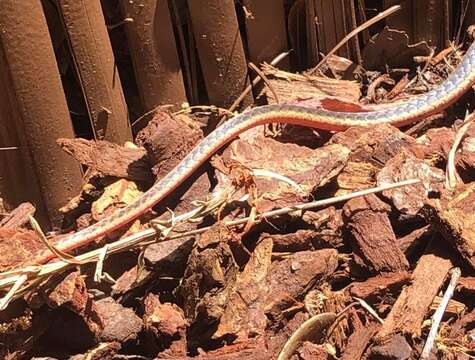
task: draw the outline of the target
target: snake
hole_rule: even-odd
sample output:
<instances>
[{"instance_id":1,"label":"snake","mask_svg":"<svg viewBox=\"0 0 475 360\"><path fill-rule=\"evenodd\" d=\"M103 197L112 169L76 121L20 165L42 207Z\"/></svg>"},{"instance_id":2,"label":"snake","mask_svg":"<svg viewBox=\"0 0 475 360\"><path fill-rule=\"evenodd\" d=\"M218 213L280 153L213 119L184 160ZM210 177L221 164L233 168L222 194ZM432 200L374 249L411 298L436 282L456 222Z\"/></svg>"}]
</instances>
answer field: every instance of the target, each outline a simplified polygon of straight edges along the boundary
<instances>
[{"instance_id":1,"label":"snake","mask_svg":"<svg viewBox=\"0 0 475 360\"><path fill-rule=\"evenodd\" d=\"M225 122L200 141L171 171L157 182L140 197L125 207L118 209L109 216L86 228L65 237L58 243L57 248L63 251L69 251L82 246L130 223L152 208L179 186L218 150L245 131L256 126L273 123L284 123L304 126L322 130L341 131L354 126L373 126L383 124L390 124L399 127L410 124L444 110L458 99L475 84L475 41L469 48L457 68L446 79L433 89L423 94L417 95L403 102L395 103L388 108L365 112L339 112L299 105L289 104L273 104L253 108L234 117ZM51 259L55 256L48 249L48 255L44 257L40 263Z\"/></svg>"}]
</instances>

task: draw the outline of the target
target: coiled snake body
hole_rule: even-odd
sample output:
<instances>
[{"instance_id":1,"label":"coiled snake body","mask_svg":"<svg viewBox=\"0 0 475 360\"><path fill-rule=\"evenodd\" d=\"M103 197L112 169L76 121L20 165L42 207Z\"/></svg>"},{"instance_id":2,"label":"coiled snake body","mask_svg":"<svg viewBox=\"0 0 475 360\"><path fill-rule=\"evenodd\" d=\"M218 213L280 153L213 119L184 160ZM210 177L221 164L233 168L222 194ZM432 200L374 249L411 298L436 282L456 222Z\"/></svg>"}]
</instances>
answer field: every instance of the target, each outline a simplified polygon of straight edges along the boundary
<instances>
[{"instance_id":1,"label":"coiled snake body","mask_svg":"<svg viewBox=\"0 0 475 360\"><path fill-rule=\"evenodd\" d=\"M373 126L379 124L391 124L395 126L407 125L444 109L455 101L475 83L475 45L472 44L457 69L443 82L436 88L426 93L383 110L356 113L334 112L295 105L270 105L254 108L231 119L215 130L205 138L169 173L154 185L138 199L128 206L118 210L108 217L87 228L73 234L62 241L58 247L61 250L69 250L87 243L125 225L149 210L175 189L212 155L219 149L247 129L260 125L272 123L287 123L306 126L318 129L331 130L343 130L353 126ZM50 253L48 260L54 256Z\"/></svg>"}]
</instances>

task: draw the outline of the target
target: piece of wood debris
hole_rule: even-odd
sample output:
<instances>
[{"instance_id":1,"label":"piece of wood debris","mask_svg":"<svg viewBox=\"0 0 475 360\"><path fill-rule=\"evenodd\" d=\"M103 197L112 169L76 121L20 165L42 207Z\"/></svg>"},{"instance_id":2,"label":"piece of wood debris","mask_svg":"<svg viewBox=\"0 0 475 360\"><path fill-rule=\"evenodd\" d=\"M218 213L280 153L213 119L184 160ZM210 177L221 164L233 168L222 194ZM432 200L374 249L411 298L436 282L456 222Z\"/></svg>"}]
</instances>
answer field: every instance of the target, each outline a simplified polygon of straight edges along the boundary
<instances>
[{"instance_id":1,"label":"piece of wood debris","mask_svg":"<svg viewBox=\"0 0 475 360\"><path fill-rule=\"evenodd\" d=\"M289 205L307 199L309 195L335 178L344 166L349 155L349 151L345 146L333 145L314 150L301 146L283 143L258 135L253 138L247 135L246 139L239 139L235 141L225 151L222 157L225 164L237 164L252 170L260 170L262 175L253 177L257 188L258 197L256 203L258 213ZM218 174L218 188L228 187L229 180L226 175Z\"/></svg>"},{"instance_id":2,"label":"piece of wood debris","mask_svg":"<svg viewBox=\"0 0 475 360\"><path fill-rule=\"evenodd\" d=\"M388 217L388 213L391 209L389 205L380 200L376 195L369 195L364 197L353 199L347 202L344 207L344 212L353 240L353 246L356 262L372 273L404 271L408 269L409 265L406 258L397 245L397 240Z\"/></svg>"},{"instance_id":3,"label":"piece of wood debris","mask_svg":"<svg viewBox=\"0 0 475 360\"><path fill-rule=\"evenodd\" d=\"M378 333L378 338L383 338L398 333L407 334L414 337L421 335L421 329L423 321L427 317L429 308L442 285L449 271L453 266L451 260L447 258L448 248L440 245L444 245L439 242L435 245L434 243L427 249L425 254L420 258L412 274L412 283L403 289L387 317L381 329Z\"/></svg>"},{"instance_id":4,"label":"piece of wood debris","mask_svg":"<svg viewBox=\"0 0 475 360\"><path fill-rule=\"evenodd\" d=\"M326 77L304 75L291 73L279 70L265 63L263 69L264 73L270 77L269 81L270 85L277 95L280 103L291 103L303 99L324 97L337 97L349 101L357 102L361 96L359 85L353 81L331 79ZM275 103L276 100L272 91L266 88L265 92L269 103Z\"/></svg>"},{"instance_id":5,"label":"piece of wood debris","mask_svg":"<svg viewBox=\"0 0 475 360\"><path fill-rule=\"evenodd\" d=\"M430 217L435 223L438 230L440 230L445 240L449 242L452 246L471 268L475 269L475 183L472 183L458 187L453 194L447 194L440 199L434 199L429 209L431 215Z\"/></svg>"},{"instance_id":6,"label":"piece of wood debris","mask_svg":"<svg viewBox=\"0 0 475 360\"><path fill-rule=\"evenodd\" d=\"M411 275L405 271L401 271L399 272L389 273L376 276L361 282L353 282L345 289L350 295L356 297L372 302L376 302L380 298L389 296L390 294L399 292L403 286L409 284L411 280Z\"/></svg>"},{"instance_id":7,"label":"piece of wood debris","mask_svg":"<svg viewBox=\"0 0 475 360\"><path fill-rule=\"evenodd\" d=\"M381 325L378 323L370 323L370 324L362 328L355 331L348 339L348 341L344 351L340 359L343 360L354 360L361 359L369 344L371 339L374 335L379 329Z\"/></svg>"},{"instance_id":8,"label":"piece of wood debris","mask_svg":"<svg viewBox=\"0 0 475 360\"><path fill-rule=\"evenodd\" d=\"M36 210L32 204L27 202L28 203L22 203L7 215L0 220L0 228L7 229L15 229L21 227L29 222L29 216L33 216Z\"/></svg>"},{"instance_id":9,"label":"piece of wood debris","mask_svg":"<svg viewBox=\"0 0 475 360\"><path fill-rule=\"evenodd\" d=\"M421 180L421 183L395 189L384 191L383 195L389 198L394 206L399 210L399 212L407 217L415 217L419 212L429 201L429 194L441 193L445 178L444 171L429 165L424 161L417 158L413 154L403 151L386 163L388 164L377 174L377 184L380 186L389 183L400 181L404 179L417 178Z\"/></svg>"},{"instance_id":10,"label":"piece of wood debris","mask_svg":"<svg viewBox=\"0 0 475 360\"><path fill-rule=\"evenodd\" d=\"M113 176L119 178L123 178L134 181L140 181L150 183L153 178L150 168L150 163L145 149L132 146L121 146L105 141L93 141L82 139L58 139L57 142L62 149L75 158L79 163L88 167L92 171L97 172L105 176Z\"/></svg>"}]
</instances>

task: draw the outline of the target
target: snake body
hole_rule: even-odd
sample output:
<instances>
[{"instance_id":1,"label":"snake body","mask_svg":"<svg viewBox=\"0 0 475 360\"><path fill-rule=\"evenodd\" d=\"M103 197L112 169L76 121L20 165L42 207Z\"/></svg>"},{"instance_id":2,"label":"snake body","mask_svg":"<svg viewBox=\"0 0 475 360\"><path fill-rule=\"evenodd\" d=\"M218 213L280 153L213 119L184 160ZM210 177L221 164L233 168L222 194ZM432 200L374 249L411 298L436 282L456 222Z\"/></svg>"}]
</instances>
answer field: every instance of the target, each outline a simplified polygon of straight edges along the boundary
<instances>
[{"instance_id":1,"label":"snake body","mask_svg":"<svg viewBox=\"0 0 475 360\"><path fill-rule=\"evenodd\" d=\"M404 102L382 110L356 113L335 112L295 105L269 105L254 108L234 117L213 131L205 138L169 173L155 184L138 199L129 205L116 211L110 216L62 240L58 246L59 250L69 250L84 245L125 225L146 212L174 190L212 155L223 146L246 130L260 125L272 123L286 123L306 126L319 129L340 131L353 126L373 126L379 124L391 124L395 126L401 126L406 125L445 109L469 89L475 82L475 45L472 44L458 67L449 77L433 90ZM50 254L40 262L50 259L54 256Z\"/></svg>"}]
</instances>

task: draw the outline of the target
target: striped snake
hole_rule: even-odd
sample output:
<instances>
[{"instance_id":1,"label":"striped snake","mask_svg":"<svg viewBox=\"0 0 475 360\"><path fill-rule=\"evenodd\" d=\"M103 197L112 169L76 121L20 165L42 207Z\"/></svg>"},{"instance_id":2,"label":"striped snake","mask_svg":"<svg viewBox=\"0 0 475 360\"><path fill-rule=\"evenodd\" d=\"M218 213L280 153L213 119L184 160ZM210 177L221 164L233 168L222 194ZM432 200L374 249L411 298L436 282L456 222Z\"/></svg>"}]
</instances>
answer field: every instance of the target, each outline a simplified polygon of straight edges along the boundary
<instances>
[{"instance_id":1,"label":"striped snake","mask_svg":"<svg viewBox=\"0 0 475 360\"><path fill-rule=\"evenodd\" d=\"M336 112L296 105L269 105L254 108L232 118L216 129L205 138L169 173L154 185L139 198L129 205L121 209L116 210L112 215L90 226L63 239L58 246L59 250L68 251L86 244L127 224L149 210L180 185L219 149L246 130L260 125L272 123L286 123L326 130L339 131L354 126L372 126L380 124L390 124L398 127L409 124L445 109L467 91L475 82L475 45L472 44L457 69L444 81L436 88L426 93L382 110L356 113ZM44 262L54 257L49 251L39 262Z\"/></svg>"}]
</instances>

